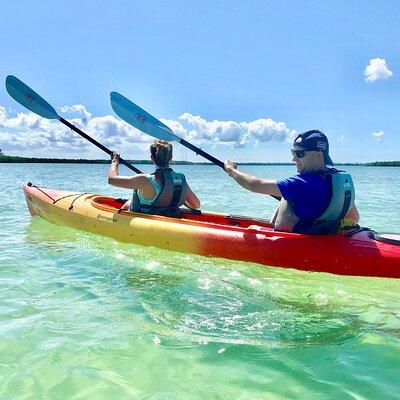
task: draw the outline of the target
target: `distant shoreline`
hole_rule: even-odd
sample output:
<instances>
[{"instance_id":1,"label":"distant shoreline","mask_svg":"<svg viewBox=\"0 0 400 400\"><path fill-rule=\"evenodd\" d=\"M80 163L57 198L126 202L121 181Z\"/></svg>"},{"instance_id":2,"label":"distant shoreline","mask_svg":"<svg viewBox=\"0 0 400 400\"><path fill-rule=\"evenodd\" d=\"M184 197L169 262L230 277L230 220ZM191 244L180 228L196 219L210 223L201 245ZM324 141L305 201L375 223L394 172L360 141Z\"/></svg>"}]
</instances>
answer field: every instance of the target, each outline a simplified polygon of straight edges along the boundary
<instances>
[{"instance_id":1,"label":"distant shoreline","mask_svg":"<svg viewBox=\"0 0 400 400\"><path fill-rule=\"evenodd\" d=\"M111 160L99 159L77 159L55 158L39 158L31 157L9 156L1 154L0 157L0 163L42 163L55 164L53 163L62 164L60 163L69 164L109 164ZM335 163L335 165L350 166L372 166L395 167L400 167L400 161L374 161L376 162L358 163ZM287 166L294 165L293 163L275 162L238 162L237 165L262 166ZM173 165L209 165L212 163L206 162L199 162L181 161L177 160L172 162ZM125 160L130 163L139 165L152 164L151 160Z\"/></svg>"}]
</instances>

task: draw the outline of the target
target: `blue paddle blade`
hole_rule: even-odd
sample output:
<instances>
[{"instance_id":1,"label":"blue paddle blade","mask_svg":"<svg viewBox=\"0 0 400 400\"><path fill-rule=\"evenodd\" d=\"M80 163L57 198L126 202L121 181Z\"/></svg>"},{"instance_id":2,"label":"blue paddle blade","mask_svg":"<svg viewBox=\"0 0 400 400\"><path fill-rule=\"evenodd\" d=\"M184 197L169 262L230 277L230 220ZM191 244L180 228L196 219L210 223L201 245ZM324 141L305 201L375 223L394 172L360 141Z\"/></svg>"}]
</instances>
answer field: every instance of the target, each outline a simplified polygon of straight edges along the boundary
<instances>
[{"instance_id":1,"label":"blue paddle blade","mask_svg":"<svg viewBox=\"0 0 400 400\"><path fill-rule=\"evenodd\" d=\"M174 134L170 128L157 119L122 95L116 92L111 92L110 95L111 105L115 113L122 119L142 132L163 140L170 141L179 141L182 139Z\"/></svg>"},{"instance_id":2,"label":"blue paddle blade","mask_svg":"<svg viewBox=\"0 0 400 400\"><path fill-rule=\"evenodd\" d=\"M52 106L48 103L40 96L34 91L20 80L14 76L8 75L6 79L6 89L12 98L29 110L45 118L50 119L58 119L60 118Z\"/></svg>"}]
</instances>

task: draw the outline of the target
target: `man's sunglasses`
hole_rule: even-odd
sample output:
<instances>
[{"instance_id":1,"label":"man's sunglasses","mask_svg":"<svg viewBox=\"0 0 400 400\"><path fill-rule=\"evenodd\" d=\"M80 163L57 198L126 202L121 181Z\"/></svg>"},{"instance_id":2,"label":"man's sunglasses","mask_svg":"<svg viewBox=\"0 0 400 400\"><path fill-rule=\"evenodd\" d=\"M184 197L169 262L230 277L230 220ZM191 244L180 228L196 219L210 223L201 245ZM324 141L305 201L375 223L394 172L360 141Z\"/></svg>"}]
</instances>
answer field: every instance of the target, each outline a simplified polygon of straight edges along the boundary
<instances>
[{"instance_id":1,"label":"man's sunglasses","mask_svg":"<svg viewBox=\"0 0 400 400\"><path fill-rule=\"evenodd\" d=\"M299 159L304 157L307 151L305 150L301 150L291 149L292 156L296 156L298 159L299 157Z\"/></svg>"}]
</instances>

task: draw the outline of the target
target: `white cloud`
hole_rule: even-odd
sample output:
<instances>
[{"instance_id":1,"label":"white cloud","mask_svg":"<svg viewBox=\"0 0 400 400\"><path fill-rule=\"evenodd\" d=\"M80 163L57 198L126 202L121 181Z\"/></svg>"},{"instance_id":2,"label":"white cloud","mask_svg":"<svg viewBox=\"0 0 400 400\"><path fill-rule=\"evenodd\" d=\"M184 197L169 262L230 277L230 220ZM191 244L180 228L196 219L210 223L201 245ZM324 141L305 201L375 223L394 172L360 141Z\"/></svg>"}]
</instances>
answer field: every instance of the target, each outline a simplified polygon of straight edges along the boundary
<instances>
[{"instance_id":1,"label":"white cloud","mask_svg":"<svg viewBox=\"0 0 400 400\"><path fill-rule=\"evenodd\" d=\"M387 79L393 75L393 73L388 67L385 59L377 58L370 60L370 64L366 67L364 71L365 81L368 82L373 82L377 80Z\"/></svg>"},{"instance_id":2,"label":"white cloud","mask_svg":"<svg viewBox=\"0 0 400 400\"><path fill-rule=\"evenodd\" d=\"M383 139L384 131L380 130L381 131L374 132L373 131L372 136L378 140L378 141L382 141Z\"/></svg>"},{"instance_id":3,"label":"white cloud","mask_svg":"<svg viewBox=\"0 0 400 400\"><path fill-rule=\"evenodd\" d=\"M338 141L339 142L343 142L345 138L345 135L341 134L338 136L337 142Z\"/></svg>"},{"instance_id":4,"label":"white cloud","mask_svg":"<svg viewBox=\"0 0 400 400\"><path fill-rule=\"evenodd\" d=\"M161 119L161 121L165 124L177 135L181 137L185 137L187 134L187 132L183 125L178 121L169 119Z\"/></svg>"},{"instance_id":5,"label":"white cloud","mask_svg":"<svg viewBox=\"0 0 400 400\"><path fill-rule=\"evenodd\" d=\"M57 149L63 148L70 158L86 152L90 156L94 149L93 145L59 122L43 118L33 113L19 113L16 117L9 116L5 108L0 106L0 147L4 152L11 151L29 151L33 155L38 151L48 150L53 157L57 156ZM71 123L107 147L125 152L131 149L135 149L138 144L146 143L146 148L152 138L141 133L136 129L111 115L95 117L81 105L61 107L62 112L74 114L76 118L67 118Z\"/></svg>"},{"instance_id":6,"label":"white cloud","mask_svg":"<svg viewBox=\"0 0 400 400\"><path fill-rule=\"evenodd\" d=\"M62 156L73 157L99 157L99 151L95 152L94 146L64 125L58 121L45 119L31 112L20 113L15 116L10 115L5 108L0 106L0 147L4 152L11 151L17 154L19 150L26 154L48 154L52 157ZM288 128L284 122L277 122L269 118L243 122L216 120L208 121L201 117L188 113L184 113L176 119L161 120L179 136L198 145L226 145L234 147L255 146L261 142L275 141L280 142L292 139L297 132ZM123 121L111 115L95 117L83 105L73 105L60 107L63 116L80 129L107 147L123 152L125 157L129 156L133 158L141 157L148 152L148 145L154 138L141 132Z\"/></svg>"},{"instance_id":7,"label":"white cloud","mask_svg":"<svg viewBox=\"0 0 400 400\"><path fill-rule=\"evenodd\" d=\"M31 113L20 113L15 117L9 118L7 115L6 110L2 107L0 119L0 126L5 128L20 129L37 129L41 127L41 123L43 120L43 126L46 125L47 120L42 118L35 114Z\"/></svg>"},{"instance_id":8,"label":"white cloud","mask_svg":"<svg viewBox=\"0 0 400 400\"><path fill-rule=\"evenodd\" d=\"M70 113L74 116L76 116L86 122L87 121L91 119L92 115L91 113L87 111L85 107L82 105L74 104L76 105L68 106L64 106L60 107L60 111L64 113ZM64 117L67 118L67 116Z\"/></svg>"},{"instance_id":9,"label":"white cloud","mask_svg":"<svg viewBox=\"0 0 400 400\"><path fill-rule=\"evenodd\" d=\"M1 126L4 122L6 118L6 111L4 107L2 106L0 106L0 124Z\"/></svg>"},{"instance_id":10,"label":"white cloud","mask_svg":"<svg viewBox=\"0 0 400 400\"><path fill-rule=\"evenodd\" d=\"M284 122L276 122L269 118L267 119L260 119L250 122L241 123L242 127L250 134L252 138L262 142L275 141L281 142L286 140L290 138L295 132L288 129Z\"/></svg>"},{"instance_id":11,"label":"white cloud","mask_svg":"<svg viewBox=\"0 0 400 400\"><path fill-rule=\"evenodd\" d=\"M207 121L199 116L195 116L189 113L184 113L179 118L183 123L181 131L184 130L184 135L187 140L193 140L201 143L205 141L210 141L216 144L230 144L236 147L242 147L251 141L255 143L261 142L274 141L281 142L292 138L297 131L288 129L284 122L275 122L270 118L257 120L249 122L223 121L217 120L211 121Z\"/></svg>"}]
</instances>

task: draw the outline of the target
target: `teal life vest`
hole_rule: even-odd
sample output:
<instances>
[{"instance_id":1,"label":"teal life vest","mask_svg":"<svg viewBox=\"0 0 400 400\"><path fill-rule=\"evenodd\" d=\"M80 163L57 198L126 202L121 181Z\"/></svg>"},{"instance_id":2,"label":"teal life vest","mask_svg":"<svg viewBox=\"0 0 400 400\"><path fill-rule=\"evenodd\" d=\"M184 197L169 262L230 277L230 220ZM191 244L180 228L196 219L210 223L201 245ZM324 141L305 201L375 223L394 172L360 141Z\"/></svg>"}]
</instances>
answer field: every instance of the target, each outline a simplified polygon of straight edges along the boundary
<instances>
[{"instance_id":1,"label":"teal life vest","mask_svg":"<svg viewBox=\"0 0 400 400\"><path fill-rule=\"evenodd\" d=\"M327 234L340 232L341 226L341 220L346 216L348 212L354 205L355 194L354 185L350 174L333 168L331 168L326 171L321 172L321 174L325 180L328 180L329 188L330 200L322 214L319 217L312 221L300 220L294 228L294 232L298 233L315 234Z\"/></svg>"},{"instance_id":2,"label":"teal life vest","mask_svg":"<svg viewBox=\"0 0 400 400\"><path fill-rule=\"evenodd\" d=\"M147 177L155 190L155 196L151 199L144 199L139 190L134 190L130 207L130 211L169 216L179 216L179 212L178 208L183 205L187 195L188 186L184 174L174 172L171 168L165 169L160 168L153 173L154 177L150 176ZM156 181L155 177L158 177L161 184Z\"/></svg>"}]
</instances>

